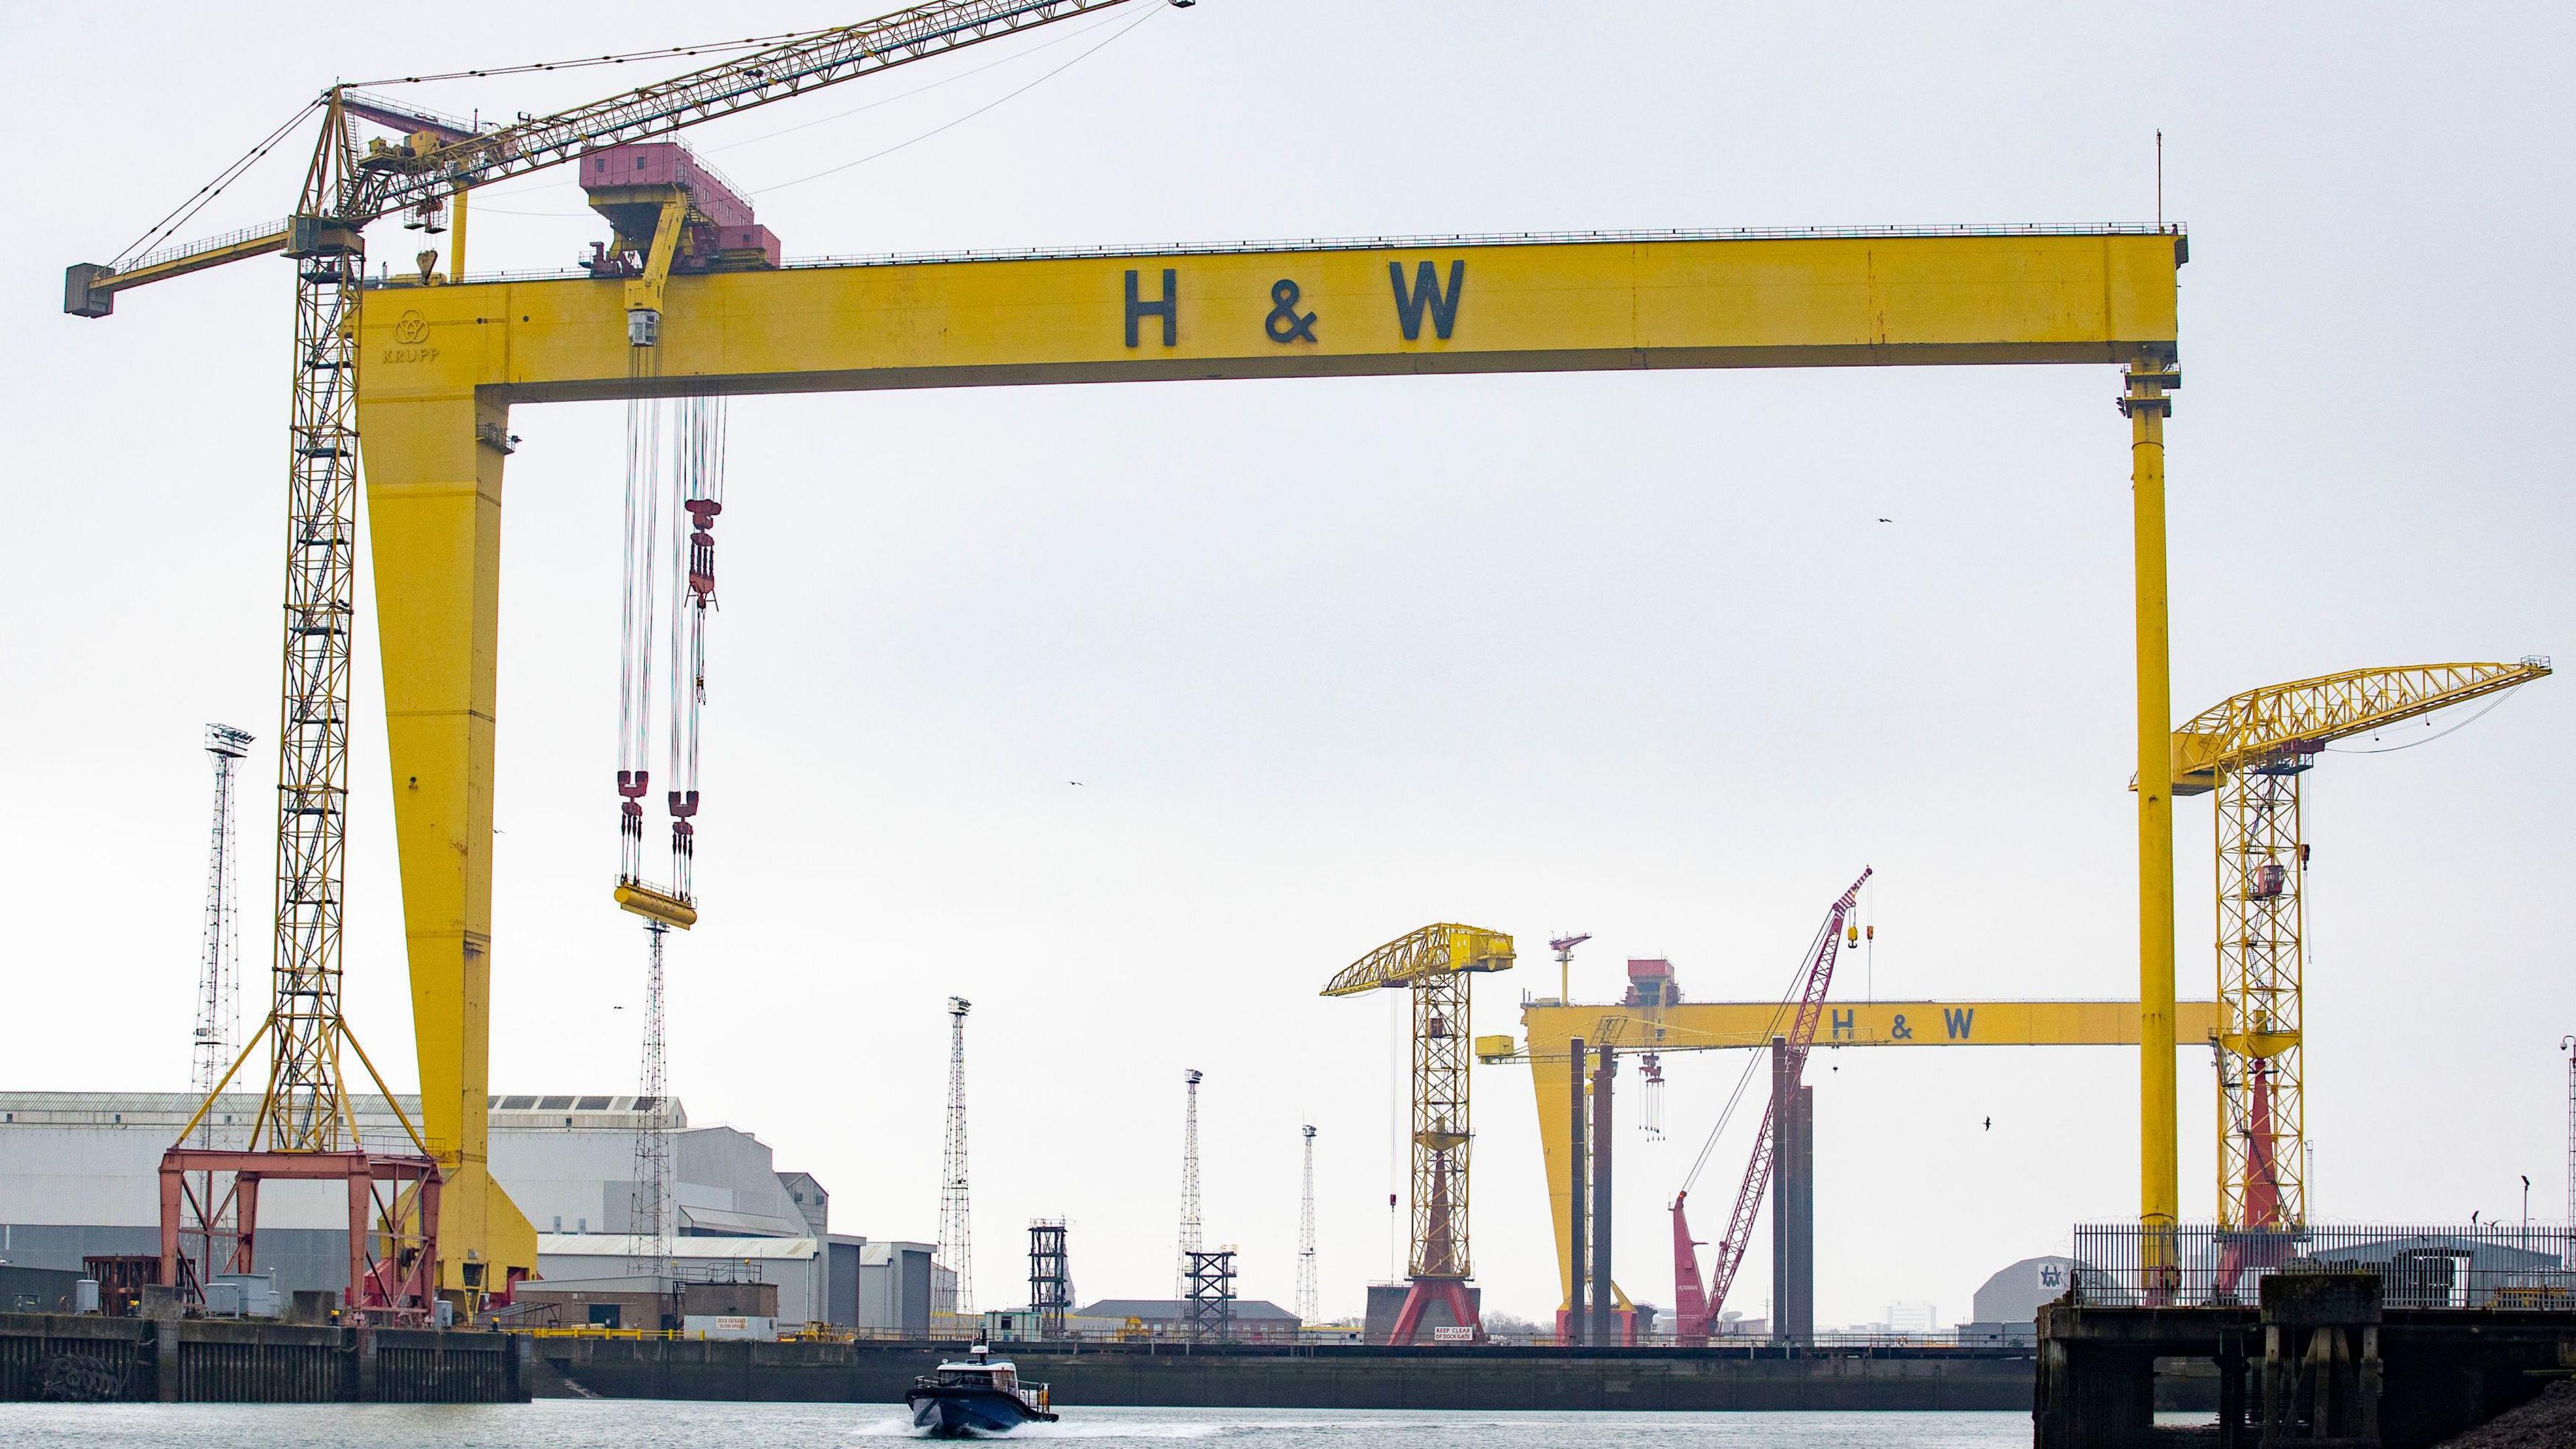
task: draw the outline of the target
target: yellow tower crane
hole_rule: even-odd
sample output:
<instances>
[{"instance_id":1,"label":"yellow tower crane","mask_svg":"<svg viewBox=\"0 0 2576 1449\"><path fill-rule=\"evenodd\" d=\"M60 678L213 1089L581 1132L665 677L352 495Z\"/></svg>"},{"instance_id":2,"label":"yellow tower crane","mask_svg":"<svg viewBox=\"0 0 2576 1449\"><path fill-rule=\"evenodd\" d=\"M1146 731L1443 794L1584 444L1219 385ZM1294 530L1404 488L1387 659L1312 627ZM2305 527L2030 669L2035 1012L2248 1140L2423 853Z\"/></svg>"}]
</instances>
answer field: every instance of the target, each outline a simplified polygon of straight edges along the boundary
<instances>
[{"instance_id":1,"label":"yellow tower crane","mask_svg":"<svg viewBox=\"0 0 2576 1449\"><path fill-rule=\"evenodd\" d=\"M2221 1229L2241 1232L2296 1231L2308 1222L2304 1161L2303 1009L2305 841L2300 780L2328 743L2521 686L2551 673L2550 661L2534 655L2513 663L2452 663L2354 670L2250 690L2203 711L2172 733L2172 791L2177 797L2215 793L2218 1131L2218 1216ZM2228 1255L2238 1267L2259 1265L2260 1255L2238 1245Z\"/></svg>"},{"instance_id":2,"label":"yellow tower crane","mask_svg":"<svg viewBox=\"0 0 2576 1449\"><path fill-rule=\"evenodd\" d=\"M335 84L115 261L66 268L64 311L102 319L123 291L256 256L284 253L297 272L288 475L289 516L272 1013L255 1039L271 1041L271 1068L255 1138L261 1171L342 1173L324 1158L363 1158L341 1080L342 1047L356 1049L339 1010L360 400L364 372L433 360L441 353L416 309L389 321L391 344L364 348L365 227L391 214L428 233L453 228L447 273L437 276L435 251L418 254L417 285L462 290L467 191L982 42L1127 2L1123 0L933 0L888 15L767 42L692 48L736 52L727 60L554 114L483 127ZM509 451L506 405L476 405L469 435L439 445L443 482L420 488L381 478L378 423L369 422L371 535L381 591L431 554L440 577L421 599L434 613L476 621L460 632L415 629L398 616L380 618L421 1091L423 1140L445 1199L443 1223L423 1224L405 1260L425 1264L430 1290L464 1295L470 1306L535 1270L535 1230L486 1172L491 773L501 459ZM187 244L151 249L300 124L318 117L318 136L293 212L282 220ZM652 203L642 267L620 292L627 371L652 380L636 358L658 343L664 287L692 216L684 198L668 187ZM686 900L622 889L619 904L675 925L695 920ZM421 1181L410 1158L349 1167L353 1183L373 1169L385 1184ZM351 1301L378 1278L353 1250ZM176 1200L165 1186L164 1259L174 1252ZM714 257L708 272L769 265L759 258ZM407 447L421 431L408 414L387 431ZM396 133L358 147L361 121ZM248 1267L248 1232L229 1249Z\"/></svg>"},{"instance_id":3,"label":"yellow tower crane","mask_svg":"<svg viewBox=\"0 0 2576 1449\"><path fill-rule=\"evenodd\" d=\"M1515 959L1512 936L1455 923L1422 927L1372 951L1335 975L1320 994L1329 997L1351 996L1382 988L1409 989L1412 1009L1410 1286L1388 1341L1409 1344L1429 1303L1436 1299L1446 1304L1454 1326L1479 1330L1480 1318L1464 1286L1471 1273L1468 1226L1470 1149L1471 985L1473 973L1510 969Z\"/></svg>"}]
</instances>

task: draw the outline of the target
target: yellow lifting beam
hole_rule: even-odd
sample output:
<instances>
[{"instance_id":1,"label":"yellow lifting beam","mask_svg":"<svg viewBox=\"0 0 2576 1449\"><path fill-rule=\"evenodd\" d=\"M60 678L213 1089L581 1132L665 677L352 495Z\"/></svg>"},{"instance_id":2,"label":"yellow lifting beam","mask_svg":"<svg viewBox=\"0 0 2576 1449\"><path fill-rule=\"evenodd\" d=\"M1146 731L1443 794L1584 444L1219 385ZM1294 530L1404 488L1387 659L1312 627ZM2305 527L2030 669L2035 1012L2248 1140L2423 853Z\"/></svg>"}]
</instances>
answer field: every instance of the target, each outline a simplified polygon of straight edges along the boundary
<instances>
[{"instance_id":1,"label":"yellow lifting beam","mask_svg":"<svg viewBox=\"0 0 2576 1449\"><path fill-rule=\"evenodd\" d=\"M1416 241L791 268L671 277L664 290L656 370L632 375L623 283L593 278L374 288L360 312L358 384L406 931L410 946L427 1136L478 1170L484 1147L500 502L510 406L516 402L1008 384L1622 369L1941 364L2125 364L2133 423L2172 381L2181 236L2147 228ZM2141 986L2167 1049L2149 1049L2143 1150L2169 1167L2148 1175L2147 1211L2172 1215L2170 820L2161 788L2141 800L2143 879L2164 882L2142 898ZM2164 700L2160 433L2155 488L2137 490L2141 694ZM451 1188L453 1243L470 1248L485 1225ZM2148 735L2156 771L2166 768L2166 718Z\"/></svg>"},{"instance_id":2,"label":"yellow lifting beam","mask_svg":"<svg viewBox=\"0 0 2576 1449\"><path fill-rule=\"evenodd\" d=\"M1560 1283L1571 1281L1571 1038L1632 1053L1764 1048L1789 1030L1794 1009L1779 1002L1705 1002L1661 1006L1564 1004L1541 1001L1523 1006L1524 1044L1504 1034L1476 1038L1476 1056L1487 1065L1524 1060L1531 1069ZM2136 1002L2092 1000L1929 1000L1838 1003L1828 1000L1816 1039L1816 1047L2131 1046L2140 1043L2140 1012ZM2216 1034L2219 1009L2211 1000L2175 1004L2176 1034L2182 1047L2206 1046Z\"/></svg>"}]
</instances>

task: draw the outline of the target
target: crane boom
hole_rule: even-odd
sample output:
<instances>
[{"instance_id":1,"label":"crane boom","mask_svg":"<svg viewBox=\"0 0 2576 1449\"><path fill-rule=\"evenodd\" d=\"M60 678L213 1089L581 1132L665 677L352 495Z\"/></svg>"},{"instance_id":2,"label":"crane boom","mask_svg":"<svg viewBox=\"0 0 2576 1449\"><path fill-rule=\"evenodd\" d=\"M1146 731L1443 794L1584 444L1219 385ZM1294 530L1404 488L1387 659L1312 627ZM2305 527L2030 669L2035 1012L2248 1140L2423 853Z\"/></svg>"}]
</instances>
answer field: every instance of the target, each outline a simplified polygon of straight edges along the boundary
<instances>
[{"instance_id":1,"label":"crane boom","mask_svg":"<svg viewBox=\"0 0 2576 1449\"><path fill-rule=\"evenodd\" d=\"M1776 1097L1767 1107L1727 1229L1718 1243L1697 1331L1703 1333L1720 1313L1750 1241L1753 1224L1773 1174L1780 1104ZM1808 955L1800 988L1798 1010L1785 1044L1788 1061L1781 1075L1791 1083L1799 1079L1819 1025L1845 923L1872 871L1867 868L1833 904ZM1695 1297L1697 1273L1680 1197L1673 1206L1676 1222L1677 1301ZM1684 1324L1684 1333L1693 1332L1694 1325Z\"/></svg>"},{"instance_id":2,"label":"crane boom","mask_svg":"<svg viewBox=\"0 0 2576 1449\"><path fill-rule=\"evenodd\" d=\"M1515 955L1510 935L1457 924L1441 923L1419 929L1376 949L1336 974L1320 994L1327 997L1355 995L1379 988L1405 986L1446 974L1510 969Z\"/></svg>"},{"instance_id":3,"label":"crane boom","mask_svg":"<svg viewBox=\"0 0 2576 1449\"><path fill-rule=\"evenodd\" d=\"M2552 673L2548 657L2528 656L2515 663L2452 663L2360 669L2263 687L2237 694L2204 711L2173 731L2174 793L2179 797L2213 790L2219 772L2254 767L2275 756L2313 754L2327 743L2525 684Z\"/></svg>"},{"instance_id":4,"label":"crane boom","mask_svg":"<svg viewBox=\"0 0 2576 1449\"><path fill-rule=\"evenodd\" d=\"M406 131L402 143L375 142L317 213L153 253L125 267L78 263L67 272L66 312L102 317L114 292L254 256L297 249L298 222L322 221L353 231L390 213L438 203L453 194L567 162L591 149L658 136L920 59L1123 3L1129 0L935 0L871 20L814 31L741 56L544 117L527 118L490 130L385 99L336 87L324 96L344 113ZM332 145L340 117L332 115L322 144Z\"/></svg>"}]
</instances>

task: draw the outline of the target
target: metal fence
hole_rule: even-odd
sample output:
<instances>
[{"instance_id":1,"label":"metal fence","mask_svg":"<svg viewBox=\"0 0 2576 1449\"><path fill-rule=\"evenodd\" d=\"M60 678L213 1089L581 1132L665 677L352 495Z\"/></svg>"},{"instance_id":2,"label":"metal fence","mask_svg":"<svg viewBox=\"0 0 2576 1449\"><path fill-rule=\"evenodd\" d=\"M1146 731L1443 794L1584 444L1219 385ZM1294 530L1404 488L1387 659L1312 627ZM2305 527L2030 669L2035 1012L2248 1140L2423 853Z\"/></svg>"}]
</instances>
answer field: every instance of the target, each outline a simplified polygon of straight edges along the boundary
<instances>
[{"instance_id":1,"label":"metal fence","mask_svg":"<svg viewBox=\"0 0 2576 1449\"><path fill-rule=\"evenodd\" d=\"M2359 1270L2381 1275L2386 1307L2541 1308L2576 1311L2576 1230L2567 1226L2326 1224L2289 1229L2230 1230L2213 1224L2184 1224L2157 1232L2134 1223L2078 1224L2073 1230L2069 1292L2074 1303L2114 1306L2204 1306L2258 1303L2261 1279L2272 1273Z\"/></svg>"}]
</instances>

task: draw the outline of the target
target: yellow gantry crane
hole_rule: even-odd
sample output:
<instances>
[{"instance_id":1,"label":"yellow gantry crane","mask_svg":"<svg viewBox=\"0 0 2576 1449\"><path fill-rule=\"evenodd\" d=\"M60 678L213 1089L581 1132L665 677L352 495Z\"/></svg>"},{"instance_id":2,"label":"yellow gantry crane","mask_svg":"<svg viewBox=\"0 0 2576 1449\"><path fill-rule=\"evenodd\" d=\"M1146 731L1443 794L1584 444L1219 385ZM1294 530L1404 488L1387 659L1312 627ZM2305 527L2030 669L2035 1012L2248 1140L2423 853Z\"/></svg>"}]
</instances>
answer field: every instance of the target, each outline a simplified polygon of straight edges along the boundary
<instances>
[{"instance_id":1,"label":"yellow gantry crane","mask_svg":"<svg viewBox=\"0 0 2576 1449\"><path fill-rule=\"evenodd\" d=\"M444 1284L469 1291L533 1260L534 1232L484 1172L490 1009L500 530L512 408L560 401L971 386L1615 370L2028 365L2117 368L2130 440L2139 724L2141 1216L2168 1225L2175 1214L2172 941L2162 424L2177 386L2179 228L2156 224L1394 237L1332 243L1163 246L782 266L771 256L690 253L688 209L666 195L617 224L632 271L466 282L459 264L467 190L1119 0L943 0L857 26L814 32L559 115L481 130L335 88L319 100L323 136L295 214L274 226L68 272L66 310L104 317L119 291L252 255L286 253L298 268L286 725L282 735L278 991L329 991L325 1036L335 1039L357 430L364 428L373 592L388 716L387 751L428 1146L450 1172ZM362 228L392 212L430 228L443 208L455 238L444 277L433 256L370 280L363 272ZM307 1082L336 1084L336 1051L313 1051ZM358 122L390 126L397 139L357 146Z\"/></svg>"},{"instance_id":2,"label":"yellow gantry crane","mask_svg":"<svg viewBox=\"0 0 2576 1449\"><path fill-rule=\"evenodd\" d=\"M436 276L434 251L417 257L418 284L462 283L467 191L978 43L1127 2L1123 0L935 0L868 21L737 46L731 59L558 113L486 128L335 84L118 260L66 269L64 311L86 318L108 317L120 292L251 257L284 253L297 273L289 449L289 515L272 1012L262 1033L273 1045L258 1142L275 1154L357 1150L339 1064L350 1039L340 1009L350 661L357 527L360 368L436 356L425 326L406 317L392 331L414 340L367 355L362 348L366 226L393 213L424 232L452 231L447 274ZM426 1144L444 1175L446 1217L428 1253L437 1287L475 1299L535 1270L535 1231L486 1172L491 780L464 757L490 753L495 708L488 687L473 687L461 722L388 678L388 710L397 804L427 803L427 811L398 809ZM146 250L295 128L319 115L318 137L293 212L283 220L192 243ZM461 507L478 521L464 542L476 566L498 557L498 458L509 450L505 406L478 417L465 451L489 462L493 489L373 499L377 567ZM657 198L640 270L620 291L630 353L657 342L663 290L690 214L676 194ZM497 645L488 631L460 639L422 637L381 621L386 653L430 658L439 677L476 674ZM457 858L452 880L408 868L419 848ZM403 763L414 745L437 738L427 772ZM703 270L774 264L774 258L717 258ZM451 603L488 612L492 602L471 587ZM645 913L665 918L688 906L654 897ZM361 121L394 131L358 147ZM448 724L465 725L450 750Z\"/></svg>"},{"instance_id":3,"label":"yellow gantry crane","mask_svg":"<svg viewBox=\"0 0 2576 1449\"><path fill-rule=\"evenodd\" d=\"M2218 1025L2214 1038L2218 1079L2218 1218L2222 1229L2253 1231L2303 1228L2308 1220L2304 1159L2303 1009L2305 840L2301 804L2301 779L2327 744L2527 684L2552 672L2548 658L2532 656L2513 663L2451 663L2354 670L2255 689L2231 697L2185 722L2172 736L2172 781L2176 797L2215 793Z\"/></svg>"},{"instance_id":4,"label":"yellow gantry crane","mask_svg":"<svg viewBox=\"0 0 2576 1449\"><path fill-rule=\"evenodd\" d=\"M1481 1320L1464 1286L1471 1273L1468 1226L1470 1149L1471 985L1474 973L1509 969L1516 959L1511 935L1446 922L1424 926L1374 950L1335 975L1320 994L1329 997L1352 996L1383 988L1406 989L1411 995L1411 1223L1408 1291L1388 1341L1411 1343L1426 1307L1435 1299L1447 1305L1454 1326L1477 1329Z\"/></svg>"}]
</instances>

